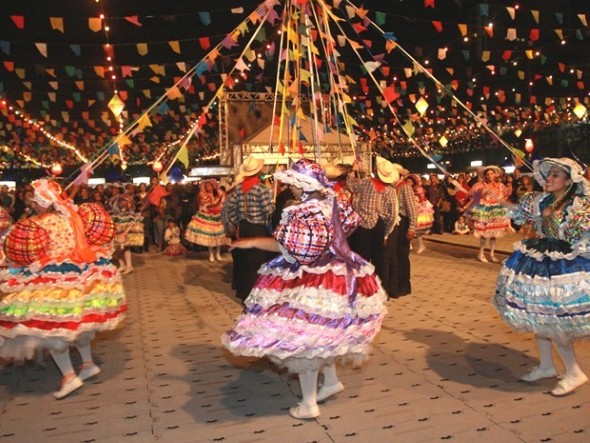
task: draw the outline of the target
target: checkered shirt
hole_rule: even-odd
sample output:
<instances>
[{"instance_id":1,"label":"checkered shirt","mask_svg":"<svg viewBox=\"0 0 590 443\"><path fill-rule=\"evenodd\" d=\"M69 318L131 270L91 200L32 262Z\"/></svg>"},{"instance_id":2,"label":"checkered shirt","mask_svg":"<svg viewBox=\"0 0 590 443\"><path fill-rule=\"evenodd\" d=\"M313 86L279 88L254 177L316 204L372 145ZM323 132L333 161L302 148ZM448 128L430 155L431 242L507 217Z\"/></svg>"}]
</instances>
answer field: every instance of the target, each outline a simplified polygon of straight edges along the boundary
<instances>
[{"instance_id":1,"label":"checkered shirt","mask_svg":"<svg viewBox=\"0 0 590 443\"><path fill-rule=\"evenodd\" d=\"M224 211L224 216L227 215L227 221L235 226L239 226L240 221L245 220L254 224L266 225L269 221L273 211L273 207L270 190L262 184L257 184L246 193L244 193L239 185L227 198Z\"/></svg>"},{"instance_id":2,"label":"checkered shirt","mask_svg":"<svg viewBox=\"0 0 590 443\"><path fill-rule=\"evenodd\" d=\"M360 179L355 177L349 176L346 183L353 194L353 207L361 218L360 226L366 229L371 229L376 225L379 218L383 220L385 224L385 233L387 237L392 232L395 225L399 221L398 210L398 201L395 189L391 186L387 185L382 192L378 192L375 188L370 177Z\"/></svg>"}]
</instances>

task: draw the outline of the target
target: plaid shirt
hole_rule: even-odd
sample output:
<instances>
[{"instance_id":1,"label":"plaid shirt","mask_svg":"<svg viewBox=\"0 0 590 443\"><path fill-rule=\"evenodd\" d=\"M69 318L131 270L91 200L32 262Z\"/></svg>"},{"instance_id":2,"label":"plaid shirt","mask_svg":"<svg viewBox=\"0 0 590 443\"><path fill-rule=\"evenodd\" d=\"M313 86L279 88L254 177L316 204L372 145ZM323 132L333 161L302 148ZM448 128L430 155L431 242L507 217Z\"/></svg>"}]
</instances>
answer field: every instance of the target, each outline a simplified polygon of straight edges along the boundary
<instances>
[{"instance_id":1,"label":"plaid shirt","mask_svg":"<svg viewBox=\"0 0 590 443\"><path fill-rule=\"evenodd\" d=\"M404 180L400 185L396 187L399 199L399 212L400 216L407 217L409 220L409 229L416 230L417 226L418 207L414 191L409 183Z\"/></svg>"},{"instance_id":2,"label":"plaid shirt","mask_svg":"<svg viewBox=\"0 0 590 443\"><path fill-rule=\"evenodd\" d=\"M387 185L383 192L379 193L375 188L370 177L361 179L350 176L347 179L347 184L353 195L353 207L361 218L360 226L366 229L371 229L376 225L379 218L383 220L385 224L385 237L389 236L395 226L399 221L399 216L398 201L395 190L392 186Z\"/></svg>"},{"instance_id":3,"label":"plaid shirt","mask_svg":"<svg viewBox=\"0 0 590 443\"><path fill-rule=\"evenodd\" d=\"M243 192L241 186L238 185L236 189L229 195L225 203L224 214L227 218L228 222L238 227L241 220L245 220L254 224L267 225L274 210L270 190L262 184L256 185L246 193Z\"/></svg>"}]
</instances>

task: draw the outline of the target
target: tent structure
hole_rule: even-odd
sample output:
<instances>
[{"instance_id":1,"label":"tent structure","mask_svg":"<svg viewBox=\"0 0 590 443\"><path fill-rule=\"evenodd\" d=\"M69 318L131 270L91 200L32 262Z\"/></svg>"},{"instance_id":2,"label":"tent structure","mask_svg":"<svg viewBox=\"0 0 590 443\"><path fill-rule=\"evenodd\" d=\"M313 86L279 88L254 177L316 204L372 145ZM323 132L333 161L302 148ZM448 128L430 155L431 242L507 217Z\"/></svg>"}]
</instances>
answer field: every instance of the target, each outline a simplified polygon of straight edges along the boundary
<instances>
[{"instance_id":1,"label":"tent structure","mask_svg":"<svg viewBox=\"0 0 590 443\"><path fill-rule=\"evenodd\" d=\"M242 159L250 155L264 159L266 164L285 164L303 157L308 158L313 158L320 163L348 163L357 156L365 163L370 166L371 149L369 143L357 143L355 152L350 135L331 128L326 128L316 124L312 118L306 116L299 124L296 135L297 143L292 143L293 137L288 122L284 120L281 140L278 137L279 129L277 125L268 125L239 144L233 146L233 157L234 165L241 165ZM281 144L284 148L284 154L278 149ZM269 144L272 139L272 150ZM313 140L318 140L314 145Z\"/></svg>"}]
</instances>

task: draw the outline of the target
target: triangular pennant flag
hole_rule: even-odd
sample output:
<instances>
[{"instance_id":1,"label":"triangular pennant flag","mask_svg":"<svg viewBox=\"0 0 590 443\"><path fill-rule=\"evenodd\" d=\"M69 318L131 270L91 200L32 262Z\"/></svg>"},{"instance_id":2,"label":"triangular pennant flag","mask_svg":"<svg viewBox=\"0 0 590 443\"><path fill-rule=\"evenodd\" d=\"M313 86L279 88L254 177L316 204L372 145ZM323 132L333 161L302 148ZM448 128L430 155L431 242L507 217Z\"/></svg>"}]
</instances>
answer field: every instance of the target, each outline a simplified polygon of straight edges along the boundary
<instances>
[{"instance_id":1,"label":"triangular pennant flag","mask_svg":"<svg viewBox=\"0 0 590 443\"><path fill-rule=\"evenodd\" d=\"M183 144L177 153L176 158L179 161L186 167L184 168L189 168L190 163L189 160L189 155L187 145Z\"/></svg>"},{"instance_id":2,"label":"triangular pennant flag","mask_svg":"<svg viewBox=\"0 0 590 443\"><path fill-rule=\"evenodd\" d=\"M171 48L175 53L179 54L181 53L180 48L179 41L169 41L168 43Z\"/></svg>"},{"instance_id":3,"label":"triangular pennant flag","mask_svg":"<svg viewBox=\"0 0 590 443\"><path fill-rule=\"evenodd\" d=\"M147 43L137 43L137 51L139 55L145 56L148 52L148 47Z\"/></svg>"},{"instance_id":4,"label":"triangular pennant flag","mask_svg":"<svg viewBox=\"0 0 590 443\"><path fill-rule=\"evenodd\" d=\"M136 15L132 16L129 16L125 17L125 20L139 27L143 26L142 25L139 21L138 16Z\"/></svg>"},{"instance_id":5,"label":"triangular pennant flag","mask_svg":"<svg viewBox=\"0 0 590 443\"><path fill-rule=\"evenodd\" d=\"M531 13L536 23L539 24L539 11L537 10L531 10Z\"/></svg>"},{"instance_id":6,"label":"triangular pennant flag","mask_svg":"<svg viewBox=\"0 0 590 443\"><path fill-rule=\"evenodd\" d=\"M11 19L15 25L18 29L24 29L25 22L24 21L24 16L10 16Z\"/></svg>"},{"instance_id":7,"label":"triangular pennant flag","mask_svg":"<svg viewBox=\"0 0 590 443\"><path fill-rule=\"evenodd\" d=\"M35 43L35 45L38 51L46 58L47 58L47 44L45 43Z\"/></svg>"},{"instance_id":8,"label":"triangular pennant flag","mask_svg":"<svg viewBox=\"0 0 590 443\"><path fill-rule=\"evenodd\" d=\"M58 30L63 33L64 32L63 19L62 17L49 17L50 21L51 27L54 30Z\"/></svg>"}]
</instances>

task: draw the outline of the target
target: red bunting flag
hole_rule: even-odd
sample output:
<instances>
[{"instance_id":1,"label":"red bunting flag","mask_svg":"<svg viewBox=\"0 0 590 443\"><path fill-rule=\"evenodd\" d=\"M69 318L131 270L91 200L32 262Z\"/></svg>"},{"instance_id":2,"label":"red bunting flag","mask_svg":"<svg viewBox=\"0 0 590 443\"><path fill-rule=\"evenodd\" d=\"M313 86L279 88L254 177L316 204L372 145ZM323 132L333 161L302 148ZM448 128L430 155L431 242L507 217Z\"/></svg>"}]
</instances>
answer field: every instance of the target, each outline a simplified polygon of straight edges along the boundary
<instances>
[{"instance_id":1,"label":"red bunting flag","mask_svg":"<svg viewBox=\"0 0 590 443\"><path fill-rule=\"evenodd\" d=\"M24 16L11 16L11 18L13 22L18 29L24 29Z\"/></svg>"},{"instance_id":2,"label":"red bunting flag","mask_svg":"<svg viewBox=\"0 0 590 443\"><path fill-rule=\"evenodd\" d=\"M559 71L563 73L564 71L565 73L565 64L561 62L558 63Z\"/></svg>"},{"instance_id":3,"label":"red bunting flag","mask_svg":"<svg viewBox=\"0 0 590 443\"><path fill-rule=\"evenodd\" d=\"M432 23L434 27L437 31L437 32L441 33L443 29L442 22L440 21L432 21Z\"/></svg>"},{"instance_id":4,"label":"red bunting flag","mask_svg":"<svg viewBox=\"0 0 590 443\"><path fill-rule=\"evenodd\" d=\"M511 50L505 50L503 53L503 57L502 55L503 60L507 61L511 58L512 52Z\"/></svg>"},{"instance_id":5,"label":"red bunting flag","mask_svg":"<svg viewBox=\"0 0 590 443\"><path fill-rule=\"evenodd\" d=\"M125 17L125 20L139 27L140 27L143 25L139 22L137 14L133 16L129 16Z\"/></svg>"},{"instance_id":6,"label":"red bunting flag","mask_svg":"<svg viewBox=\"0 0 590 443\"><path fill-rule=\"evenodd\" d=\"M430 7L434 9L435 7L435 0L424 0L424 6L425 8Z\"/></svg>"},{"instance_id":7,"label":"red bunting flag","mask_svg":"<svg viewBox=\"0 0 590 443\"><path fill-rule=\"evenodd\" d=\"M279 142L279 151L283 156L285 153L285 148L283 142L281 142L283 141Z\"/></svg>"},{"instance_id":8,"label":"red bunting flag","mask_svg":"<svg viewBox=\"0 0 590 443\"><path fill-rule=\"evenodd\" d=\"M164 187L159 184L157 184L154 188L148 195L148 201L153 205L159 208L161 199L169 194Z\"/></svg>"},{"instance_id":9,"label":"red bunting flag","mask_svg":"<svg viewBox=\"0 0 590 443\"><path fill-rule=\"evenodd\" d=\"M538 40L540 35L540 30L538 29L532 29L530 30L529 39L534 42Z\"/></svg>"},{"instance_id":10,"label":"red bunting flag","mask_svg":"<svg viewBox=\"0 0 590 443\"><path fill-rule=\"evenodd\" d=\"M300 140L298 143L298 150L300 155L304 155L305 154L305 150L302 142Z\"/></svg>"},{"instance_id":11,"label":"red bunting flag","mask_svg":"<svg viewBox=\"0 0 590 443\"><path fill-rule=\"evenodd\" d=\"M367 78L360 78L360 80L361 88L364 94L368 94L369 90L368 81L367 83Z\"/></svg>"},{"instance_id":12,"label":"red bunting flag","mask_svg":"<svg viewBox=\"0 0 590 443\"><path fill-rule=\"evenodd\" d=\"M395 88L393 84L385 89L383 93L385 100L389 103L393 102L394 101L401 96L400 95L400 94L395 91Z\"/></svg>"},{"instance_id":13,"label":"red bunting flag","mask_svg":"<svg viewBox=\"0 0 590 443\"><path fill-rule=\"evenodd\" d=\"M209 37L201 37L200 39L199 37L199 42L201 49L205 50L209 49L211 45Z\"/></svg>"}]
</instances>

